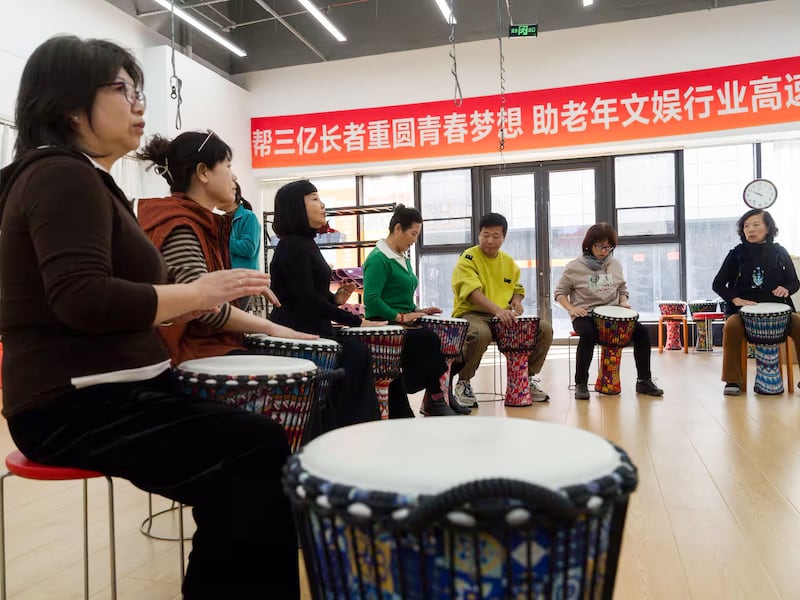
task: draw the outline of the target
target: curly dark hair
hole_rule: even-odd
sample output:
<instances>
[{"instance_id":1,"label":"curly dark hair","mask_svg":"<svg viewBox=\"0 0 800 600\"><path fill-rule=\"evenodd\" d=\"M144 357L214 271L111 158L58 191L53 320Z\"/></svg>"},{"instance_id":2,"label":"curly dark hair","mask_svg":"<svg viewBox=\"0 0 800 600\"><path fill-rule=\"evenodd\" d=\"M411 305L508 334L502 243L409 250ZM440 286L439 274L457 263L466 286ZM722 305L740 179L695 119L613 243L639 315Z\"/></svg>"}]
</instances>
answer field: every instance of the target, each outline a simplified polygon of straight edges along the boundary
<instances>
[{"instance_id":1,"label":"curly dark hair","mask_svg":"<svg viewBox=\"0 0 800 600\"><path fill-rule=\"evenodd\" d=\"M772 242L779 232L778 228L773 218L767 210L763 209L751 209L741 216L737 223L737 231L740 239L743 243L746 242L746 237L744 233L744 224L750 217L761 215L763 218L764 223L767 227L767 233L766 237L767 241Z\"/></svg>"}]
</instances>

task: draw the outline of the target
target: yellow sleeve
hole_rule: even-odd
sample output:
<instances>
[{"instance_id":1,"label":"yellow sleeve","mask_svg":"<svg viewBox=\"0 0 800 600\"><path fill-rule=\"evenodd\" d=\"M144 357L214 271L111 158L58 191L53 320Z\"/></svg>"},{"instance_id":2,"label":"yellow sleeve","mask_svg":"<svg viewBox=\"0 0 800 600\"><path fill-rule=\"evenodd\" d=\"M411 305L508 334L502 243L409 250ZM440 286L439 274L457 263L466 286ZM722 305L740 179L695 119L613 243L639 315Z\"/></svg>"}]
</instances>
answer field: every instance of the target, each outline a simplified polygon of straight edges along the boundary
<instances>
[{"instance_id":1,"label":"yellow sleeve","mask_svg":"<svg viewBox=\"0 0 800 600\"><path fill-rule=\"evenodd\" d=\"M472 292L483 287L483 285L474 259L469 258L469 254L464 253L459 258L453 271L451 283L455 298L455 303L465 303Z\"/></svg>"}]
</instances>

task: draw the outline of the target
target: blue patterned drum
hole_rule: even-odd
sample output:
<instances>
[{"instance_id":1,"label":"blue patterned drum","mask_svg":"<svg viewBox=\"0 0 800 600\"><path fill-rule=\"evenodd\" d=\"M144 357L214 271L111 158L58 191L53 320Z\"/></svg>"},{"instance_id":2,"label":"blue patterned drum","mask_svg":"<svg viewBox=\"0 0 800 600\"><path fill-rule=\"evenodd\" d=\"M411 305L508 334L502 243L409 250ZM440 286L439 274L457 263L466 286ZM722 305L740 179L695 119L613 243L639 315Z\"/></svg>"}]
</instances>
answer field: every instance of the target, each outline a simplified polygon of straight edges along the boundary
<instances>
[{"instance_id":1,"label":"blue patterned drum","mask_svg":"<svg viewBox=\"0 0 800 600\"><path fill-rule=\"evenodd\" d=\"M742 306L739 312L744 326L746 340L755 345L756 373L754 392L764 394L782 394L784 390L782 374L780 368L779 345L786 340L791 319L791 307L781 303L760 303L755 305Z\"/></svg>"},{"instance_id":2,"label":"blue patterned drum","mask_svg":"<svg viewBox=\"0 0 800 600\"><path fill-rule=\"evenodd\" d=\"M611 598L628 497L637 485L637 472L625 453L601 437L583 430L530 420L475 417L468 419L409 419L367 423L331 431L306 445L287 465L283 486L292 499L314 600L371 600L555 598ZM463 449L457 462L451 460L453 446ZM547 460L530 460L532 456L547 456Z\"/></svg>"}]
</instances>

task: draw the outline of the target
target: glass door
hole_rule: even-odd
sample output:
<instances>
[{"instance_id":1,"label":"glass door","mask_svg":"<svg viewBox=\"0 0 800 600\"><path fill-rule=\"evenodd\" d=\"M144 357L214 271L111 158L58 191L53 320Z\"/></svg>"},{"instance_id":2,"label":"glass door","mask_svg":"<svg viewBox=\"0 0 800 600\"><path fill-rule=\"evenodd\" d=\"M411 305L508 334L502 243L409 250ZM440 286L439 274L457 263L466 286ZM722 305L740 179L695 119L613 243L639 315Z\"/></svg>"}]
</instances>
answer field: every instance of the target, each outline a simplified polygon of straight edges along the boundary
<instances>
[{"instance_id":1,"label":"glass door","mask_svg":"<svg viewBox=\"0 0 800 600\"><path fill-rule=\"evenodd\" d=\"M600 176L602 165L600 161L582 161L578 163L555 163L547 165L523 166L501 169L487 169L484 173L484 204L487 212L498 212L507 218L510 227L502 250L514 257L521 270L521 282L527 291L523 305L526 313L537 315L553 324L555 338L566 338L572 328L568 315L553 299L553 291L567 263L581 253L581 242L587 228L598 220L597 216L606 212L599 202L604 178Z\"/></svg>"}]
</instances>

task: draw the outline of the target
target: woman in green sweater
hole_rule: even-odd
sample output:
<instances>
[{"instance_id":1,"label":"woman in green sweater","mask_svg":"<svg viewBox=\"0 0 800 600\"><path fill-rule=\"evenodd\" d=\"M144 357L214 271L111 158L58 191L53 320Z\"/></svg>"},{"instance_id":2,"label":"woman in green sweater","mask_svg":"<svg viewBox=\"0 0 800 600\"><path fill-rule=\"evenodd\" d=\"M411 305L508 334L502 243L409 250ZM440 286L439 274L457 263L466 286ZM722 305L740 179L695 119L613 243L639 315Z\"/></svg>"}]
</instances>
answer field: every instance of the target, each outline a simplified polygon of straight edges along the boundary
<instances>
[{"instance_id":1,"label":"woman in green sweater","mask_svg":"<svg viewBox=\"0 0 800 600\"><path fill-rule=\"evenodd\" d=\"M438 307L417 308L413 297L419 281L412 270L408 252L419 236L422 224L421 214L414 208L407 208L400 204L396 208L389 225L389 236L384 240L379 241L363 265L364 281L364 301L367 318L390 321L401 325L408 326L421 317L442 312ZM462 407L453 400L449 390L443 388L443 376L448 368L442 355L439 338L433 331L420 327L411 326L407 328L401 360L402 376L390 384L389 395L390 417L412 416L408 403L407 394L425 389L421 413L430 416L445 416L457 414L469 414L470 410Z\"/></svg>"}]
</instances>

